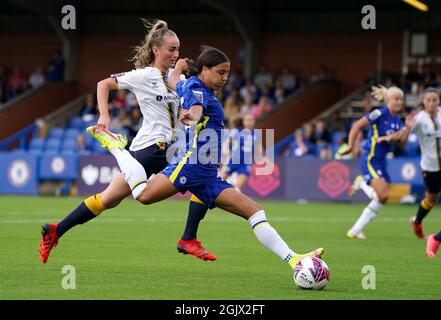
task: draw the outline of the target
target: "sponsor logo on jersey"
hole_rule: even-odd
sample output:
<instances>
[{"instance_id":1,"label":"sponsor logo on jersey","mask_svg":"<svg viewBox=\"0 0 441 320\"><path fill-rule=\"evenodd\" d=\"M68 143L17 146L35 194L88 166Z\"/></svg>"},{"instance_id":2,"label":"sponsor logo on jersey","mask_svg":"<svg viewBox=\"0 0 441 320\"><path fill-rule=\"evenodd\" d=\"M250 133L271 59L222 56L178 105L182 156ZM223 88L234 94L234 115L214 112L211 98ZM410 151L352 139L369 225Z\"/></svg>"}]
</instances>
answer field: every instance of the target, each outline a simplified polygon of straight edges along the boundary
<instances>
[{"instance_id":1,"label":"sponsor logo on jersey","mask_svg":"<svg viewBox=\"0 0 441 320\"><path fill-rule=\"evenodd\" d=\"M193 93L195 97L199 102L203 103L203 95L202 91L200 91L192 90Z\"/></svg>"}]
</instances>

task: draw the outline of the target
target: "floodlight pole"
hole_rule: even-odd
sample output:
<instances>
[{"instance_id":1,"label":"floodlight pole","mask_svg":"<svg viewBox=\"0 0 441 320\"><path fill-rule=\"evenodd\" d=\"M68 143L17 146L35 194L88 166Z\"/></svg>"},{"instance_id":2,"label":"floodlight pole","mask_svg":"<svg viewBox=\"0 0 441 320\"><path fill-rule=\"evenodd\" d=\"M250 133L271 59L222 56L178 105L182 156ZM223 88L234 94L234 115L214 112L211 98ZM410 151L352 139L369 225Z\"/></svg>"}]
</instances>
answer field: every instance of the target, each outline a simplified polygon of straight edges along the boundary
<instances>
[{"instance_id":1,"label":"floodlight pole","mask_svg":"<svg viewBox=\"0 0 441 320\"><path fill-rule=\"evenodd\" d=\"M73 81L77 79L77 68L79 52L78 51L79 42L78 29L74 30L64 30L61 25L61 6L58 0L35 1L31 0L10 0L18 5L46 18L60 39L63 45L63 57L65 61L64 80L67 81ZM78 9L80 8L80 0L71 0L69 3L73 6Z\"/></svg>"}]
</instances>

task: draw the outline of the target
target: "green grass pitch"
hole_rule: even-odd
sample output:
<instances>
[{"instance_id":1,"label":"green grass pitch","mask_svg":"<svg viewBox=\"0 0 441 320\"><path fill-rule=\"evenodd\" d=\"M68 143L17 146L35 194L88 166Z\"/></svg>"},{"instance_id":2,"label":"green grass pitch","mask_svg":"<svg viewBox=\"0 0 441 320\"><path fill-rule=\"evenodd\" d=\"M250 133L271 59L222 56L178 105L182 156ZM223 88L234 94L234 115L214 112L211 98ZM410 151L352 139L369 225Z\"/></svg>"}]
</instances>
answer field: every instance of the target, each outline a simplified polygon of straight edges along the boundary
<instances>
[{"instance_id":1,"label":"green grass pitch","mask_svg":"<svg viewBox=\"0 0 441 320\"><path fill-rule=\"evenodd\" d=\"M89 223L75 227L62 238L45 265L40 262L38 251L41 224L45 222L57 222L81 202L81 198L26 197L2 196L0 202L0 299L170 299L175 300L198 299L290 299L441 299L441 258L432 260L425 257L425 241L414 237L407 219L415 213L416 206L385 206L378 217L365 230L369 239L365 241L345 239L345 233L359 215L364 206L357 204L313 204L299 205L292 202L261 202L271 223L294 250L302 252L321 246L325 248L324 259L330 267L331 280L323 291L306 291L294 287L290 267L259 243L245 220L217 209L210 211L202 222L198 236L205 246L219 257L216 262L205 262L188 255L177 254L176 243L183 230L186 218L187 202L169 200L150 206L144 206L132 200L126 200L118 208L108 211ZM71 264L76 270L76 290L62 289L62 267ZM437 232L441 227L440 209L435 208L426 219L424 225L425 232ZM361 272L364 265L375 267L375 289L362 289L362 279L367 275Z\"/></svg>"}]
</instances>

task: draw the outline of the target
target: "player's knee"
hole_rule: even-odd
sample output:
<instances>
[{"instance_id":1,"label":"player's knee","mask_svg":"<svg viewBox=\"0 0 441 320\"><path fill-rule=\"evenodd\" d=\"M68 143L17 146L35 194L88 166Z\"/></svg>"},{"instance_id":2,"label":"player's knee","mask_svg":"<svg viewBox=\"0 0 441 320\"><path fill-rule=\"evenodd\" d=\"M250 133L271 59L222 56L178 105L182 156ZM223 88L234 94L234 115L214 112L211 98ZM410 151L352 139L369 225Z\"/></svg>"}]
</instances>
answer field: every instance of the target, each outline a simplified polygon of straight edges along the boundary
<instances>
[{"instance_id":1,"label":"player's knee","mask_svg":"<svg viewBox=\"0 0 441 320\"><path fill-rule=\"evenodd\" d=\"M149 204L153 203L152 198L149 194L145 194L143 193L137 197L136 200L145 205L149 205Z\"/></svg>"},{"instance_id":2,"label":"player's knee","mask_svg":"<svg viewBox=\"0 0 441 320\"><path fill-rule=\"evenodd\" d=\"M389 195L388 191L383 191L378 194L378 201L383 204L385 204L387 202Z\"/></svg>"}]
</instances>

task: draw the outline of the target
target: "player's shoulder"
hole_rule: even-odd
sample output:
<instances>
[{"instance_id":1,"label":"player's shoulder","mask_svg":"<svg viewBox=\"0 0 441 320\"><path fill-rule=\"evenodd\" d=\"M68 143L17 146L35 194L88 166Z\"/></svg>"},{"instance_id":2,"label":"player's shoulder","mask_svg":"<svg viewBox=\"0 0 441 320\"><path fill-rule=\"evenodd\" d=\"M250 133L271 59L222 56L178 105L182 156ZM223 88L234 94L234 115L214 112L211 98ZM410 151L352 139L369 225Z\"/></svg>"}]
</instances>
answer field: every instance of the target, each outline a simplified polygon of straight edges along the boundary
<instances>
[{"instance_id":1,"label":"player's shoulder","mask_svg":"<svg viewBox=\"0 0 441 320\"><path fill-rule=\"evenodd\" d=\"M374 121L387 113L387 108L385 107L381 107L373 110L368 113L367 116L369 120Z\"/></svg>"}]
</instances>

